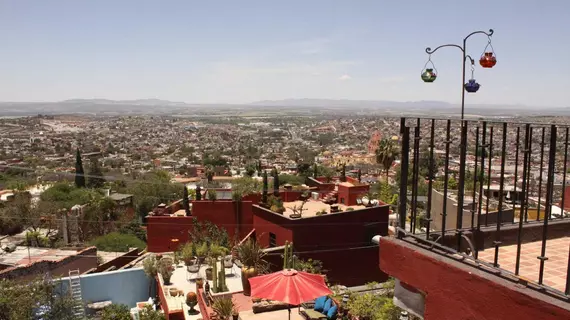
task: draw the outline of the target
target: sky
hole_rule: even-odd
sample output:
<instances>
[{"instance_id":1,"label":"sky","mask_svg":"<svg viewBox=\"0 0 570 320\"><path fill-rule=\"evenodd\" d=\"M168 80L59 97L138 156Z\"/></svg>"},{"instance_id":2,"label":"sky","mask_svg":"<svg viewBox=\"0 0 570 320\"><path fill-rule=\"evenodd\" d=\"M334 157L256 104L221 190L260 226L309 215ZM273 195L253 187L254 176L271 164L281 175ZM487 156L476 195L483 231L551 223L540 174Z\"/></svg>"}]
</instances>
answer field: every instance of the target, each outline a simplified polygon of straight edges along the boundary
<instances>
[{"instance_id":1,"label":"sky","mask_svg":"<svg viewBox=\"0 0 570 320\"><path fill-rule=\"evenodd\" d=\"M353 0L297 0L277 1L257 0L197 1L99 0L95 1L57 0L0 0L0 101L58 101L77 98L134 99L153 98L194 103L246 103L263 100L297 99L304 98L409 101L434 100L458 103L461 97L461 51L456 48L442 48L430 57L439 73L435 83L422 83L420 75L428 57L424 48L450 43L460 44L471 31L494 29L492 43L498 62L493 69L483 69L476 63L473 77L482 85L478 93L466 95L467 104L505 104L535 106L569 107L568 80L570 73L570 0L482 0L469 2L452 0L407 1ZM478 60L490 39L478 33L467 40L467 53ZM472 76L468 65L466 79Z\"/></svg>"}]
</instances>

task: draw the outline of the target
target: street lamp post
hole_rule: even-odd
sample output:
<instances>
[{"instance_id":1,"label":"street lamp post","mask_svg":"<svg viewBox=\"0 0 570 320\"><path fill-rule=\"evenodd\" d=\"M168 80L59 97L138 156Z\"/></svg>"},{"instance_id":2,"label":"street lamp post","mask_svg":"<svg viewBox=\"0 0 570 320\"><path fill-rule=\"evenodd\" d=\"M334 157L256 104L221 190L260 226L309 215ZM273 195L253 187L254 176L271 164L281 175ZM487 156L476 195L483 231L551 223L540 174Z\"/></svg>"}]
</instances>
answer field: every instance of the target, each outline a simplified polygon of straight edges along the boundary
<instances>
[{"instance_id":1,"label":"street lamp post","mask_svg":"<svg viewBox=\"0 0 570 320\"><path fill-rule=\"evenodd\" d=\"M437 69L434 73L435 67L431 59L431 54L435 53L439 49L445 47L455 47L462 51L463 56L462 65L462 81L461 88L462 86L461 111L461 121L464 117L465 91L470 92L476 92L479 88L479 84L475 82L475 79L470 79L468 83L465 83L465 75L466 71L465 64L467 57L470 60L472 73L473 71L475 62L473 58L466 53L466 42L472 35L479 34L484 34L488 36L489 40L484 52L479 61L482 67L487 68L492 68L496 63L496 58L493 51L488 52L487 49L490 46L492 50L491 37L494 32L492 28L488 32L482 31L476 31L471 33L463 39L463 45L461 46L454 44L447 44L439 46L432 50L429 46L425 51L430 55L426 67L430 62L434 68L426 68L422 74L422 81L429 83L435 81L437 74Z\"/></svg>"}]
</instances>

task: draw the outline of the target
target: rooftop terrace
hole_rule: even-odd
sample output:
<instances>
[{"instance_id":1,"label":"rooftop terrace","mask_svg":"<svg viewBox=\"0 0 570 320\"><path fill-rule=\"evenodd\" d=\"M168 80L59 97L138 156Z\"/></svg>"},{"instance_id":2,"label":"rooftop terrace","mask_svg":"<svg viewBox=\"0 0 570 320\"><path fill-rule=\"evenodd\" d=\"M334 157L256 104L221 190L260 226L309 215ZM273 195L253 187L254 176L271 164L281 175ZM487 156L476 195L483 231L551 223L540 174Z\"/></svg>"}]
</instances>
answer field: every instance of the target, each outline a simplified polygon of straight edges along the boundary
<instances>
[{"instance_id":1,"label":"rooftop terrace","mask_svg":"<svg viewBox=\"0 0 570 320\"><path fill-rule=\"evenodd\" d=\"M209 266L205 264L201 266L199 272L196 274L189 273L183 263L180 263L175 269L170 281L172 283L166 286L161 276L159 276L160 285L163 289L164 295L166 299L167 306L170 313L182 310L184 314L185 319L191 320L204 318L202 314L190 315L188 313L189 308L185 303L185 297L187 293L194 292L198 294L196 291L196 279L200 277L206 280L206 270ZM226 284L229 290L228 292L219 293L222 295L243 291L241 280L241 270L235 263L232 268L224 269L226 273ZM182 296L171 296L169 292L169 288L175 288L183 291L184 295ZM222 270L223 266L218 261L218 270ZM213 281L208 281L211 287L213 287ZM199 310L198 305L194 309ZM213 293L213 297L218 294Z\"/></svg>"},{"instance_id":2,"label":"rooftop terrace","mask_svg":"<svg viewBox=\"0 0 570 320\"><path fill-rule=\"evenodd\" d=\"M298 200L298 201L287 202L283 203L285 210L284 215L289 216L294 213L293 208L299 208L303 205L302 217L302 218L306 218L318 216L320 211L324 210L328 213L332 213L330 212L331 206L319 200L314 200L310 199L303 204L303 201ZM349 206L342 204L336 204L341 211L345 212L348 208L352 208L354 210L364 209L367 208L363 205L359 205Z\"/></svg>"}]
</instances>

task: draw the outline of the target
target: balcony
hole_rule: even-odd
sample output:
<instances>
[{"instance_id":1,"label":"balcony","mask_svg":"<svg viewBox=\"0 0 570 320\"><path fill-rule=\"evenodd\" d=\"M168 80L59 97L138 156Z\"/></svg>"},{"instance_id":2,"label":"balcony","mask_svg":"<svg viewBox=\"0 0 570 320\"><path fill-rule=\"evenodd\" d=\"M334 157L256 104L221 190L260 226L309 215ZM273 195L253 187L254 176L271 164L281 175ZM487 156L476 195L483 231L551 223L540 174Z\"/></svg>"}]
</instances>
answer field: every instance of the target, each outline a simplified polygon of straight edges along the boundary
<instances>
[{"instance_id":1,"label":"balcony","mask_svg":"<svg viewBox=\"0 0 570 320\"><path fill-rule=\"evenodd\" d=\"M463 320L466 311L472 314L466 318L504 318L490 310L517 310L507 316L526 319L538 309L547 310L550 315L566 318L570 317L570 283L569 279L570 229L570 196L567 192L567 174L569 127L551 124L427 119L403 119L401 121L401 156L400 199L410 199L399 203L397 239L382 239L380 246L380 268L421 292L425 298L425 318L453 319L452 314ZM440 290L447 290L449 303L460 301L463 307L448 308L444 297L435 305ZM534 311L526 310L504 295L534 302ZM438 282L418 278L413 271ZM400 265L411 264L403 268L396 268L395 261ZM425 203L417 199L427 197ZM484 282L487 286L479 287Z\"/></svg>"}]
</instances>

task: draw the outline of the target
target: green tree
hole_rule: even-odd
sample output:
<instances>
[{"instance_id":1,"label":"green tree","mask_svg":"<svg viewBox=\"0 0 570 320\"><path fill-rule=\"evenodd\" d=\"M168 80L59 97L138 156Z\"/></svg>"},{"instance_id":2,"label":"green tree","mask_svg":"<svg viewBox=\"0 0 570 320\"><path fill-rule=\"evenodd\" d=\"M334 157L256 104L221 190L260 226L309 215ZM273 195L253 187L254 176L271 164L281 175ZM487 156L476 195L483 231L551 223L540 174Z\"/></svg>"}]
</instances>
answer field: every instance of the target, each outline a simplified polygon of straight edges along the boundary
<instances>
[{"instance_id":1,"label":"green tree","mask_svg":"<svg viewBox=\"0 0 570 320\"><path fill-rule=\"evenodd\" d=\"M140 312L139 314L140 316L140 320L166 320L165 315L158 310L154 310L150 305L146 305Z\"/></svg>"},{"instance_id":2,"label":"green tree","mask_svg":"<svg viewBox=\"0 0 570 320\"><path fill-rule=\"evenodd\" d=\"M44 191L40 196L40 201L50 202L54 204L59 208L64 209L69 209L75 205L82 205L88 203L95 198L102 195L94 190L85 189L77 187L67 182L61 182L53 185Z\"/></svg>"},{"instance_id":3,"label":"green tree","mask_svg":"<svg viewBox=\"0 0 570 320\"><path fill-rule=\"evenodd\" d=\"M61 293L60 286L46 277L46 278L23 282L14 280L0 279L0 320L38 319L47 320L75 320L74 309L78 303L69 295Z\"/></svg>"},{"instance_id":4,"label":"green tree","mask_svg":"<svg viewBox=\"0 0 570 320\"><path fill-rule=\"evenodd\" d=\"M187 217L188 216L190 215L190 209L189 196L187 186L184 185L183 192L183 206Z\"/></svg>"},{"instance_id":5,"label":"green tree","mask_svg":"<svg viewBox=\"0 0 570 320\"><path fill-rule=\"evenodd\" d=\"M79 188L81 188L85 187L86 183L85 182L85 175L82 162L81 154L79 149L77 149L76 152L75 174L75 186Z\"/></svg>"},{"instance_id":6,"label":"green tree","mask_svg":"<svg viewBox=\"0 0 570 320\"><path fill-rule=\"evenodd\" d=\"M279 174L279 184L282 185L288 184L293 185L300 185L304 184L305 180L306 179L302 176L293 175L287 174Z\"/></svg>"},{"instance_id":7,"label":"green tree","mask_svg":"<svg viewBox=\"0 0 570 320\"><path fill-rule=\"evenodd\" d=\"M390 205L396 205L397 203L397 197L398 197L397 193L388 182L379 182L377 187L378 193L378 198L383 202Z\"/></svg>"},{"instance_id":8,"label":"green tree","mask_svg":"<svg viewBox=\"0 0 570 320\"><path fill-rule=\"evenodd\" d=\"M145 242L147 241L147 237L145 229L143 229L141 222L137 220L133 220L128 223L124 224L120 227L119 232L123 234L128 234L136 236L136 237Z\"/></svg>"},{"instance_id":9,"label":"green tree","mask_svg":"<svg viewBox=\"0 0 570 320\"><path fill-rule=\"evenodd\" d=\"M91 163L88 180L87 181L87 187L92 189L96 189L101 188L103 187L106 181L104 177L100 166L99 165L99 161L96 159L92 159Z\"/></svg>"},{"instance_id":10,"label":"green tree","mask_svg":"<svg viewBox=\"0 0 570 320\"><path fill-rule=\"evenodd\" d=\"M385 171L386 175L386 179L388 179L388 173L394 161L398 155L398 148L396 144L393 140L389 139L382 139L379 143L378 147L376 151L376 162L381 165L382 165Z\"/></svg>"},{"instance_id":11,"label":"green tree","mask_svg":"<svg viewBox=\"0 0 570 320\"><path fill-rule=\"evenodd\" d=\"M245 174L250 177L251 177L255 174L256 170L255 166L252 162L245 167Z\"/></svg>"},{"instance_id":12,"label":"green tree","mask_svg":"<svg viewBox=\"0 0 570 320\"><path fill-rule=\"evenodd\" d=\"M145 243L134 235L126 234L122 234L118 232L112 232L105 235L95 238L89 243L94 246L99 250L104 251L123 252L127 252L131 248L136 248L143 249L146 247L146 243Z\"/></svg>"},{"instance_id":13,"label":"green tree","mask_svg":"<svg viewBox=\"0 0 570 320\"><path fill-rule=\"evenodd\" d=\"M0 230L3 229L2 224L9 226L15 227L20 230L25 228L30 229L26 237L31 246L45 246L50 245L46 238L54 235L57 231L58 227L56 214L58 213L59 209L55 204L43 201L39 201L36 205L31 202L31 195L27 192L17 192L14 196L14 200L7 204L4 208L0 209Z\"/></svg>"},{"instance_id":14,"label":"green tree","mask_svg":"<svg viewBox=\"0 0 570 320\"><path fill-rule=\"evenodd\" d=\"M112 304L112 305L105 307L102 312L101 319L102 320L131 320L132 318L130 314L130 310L128 306L123 304Z\"/></svg>"},{"instance_id":15,"label":"green tree","mask_svg":"<svg viewBox=\"0 0 570 320\"><path fill-rule=\"evenodd\" d=\"M128 183L125 192L133 195L135 209L141 218L146 217L155 207L161 203L170 203L183 197L183 185L176 183L171 183L169 173L162 171L153 171L144 175L135 181Z\"/></svg>"},{"instance_id":16,"label":"green tree","mask_svg":"<svg viewBox=\"0 0 570 320\"><path fill-rule=\"evenodd\" d=\"M277 170L275 169L273 169L273 190L274 196L279 196L279 185L280 187L279 180L279 175Z\"/></svg>"},{"instance_id":17,"label":"green tree","mask_svg":"<svg viewBox=\"0 0 570 320\"><path fill-rule=\"evenodd\" d=\"M243 177L234 179L231 183L232 185L232 192L240 197L240 198L247 195L261 192L262 187L262 183L258 180L250 177Z\"/></svg>"},{"instance_id":18,"label":"green tree","mask_svg":"<svg viewBox=\"0 0 570 320\"><path fill-rule=\"evenodd\" d=\"M458 186L458 183L456 179L452 176L450 176L448 180L448 189L453 190L457 190Z\"/></svg>"}]
</instances>

